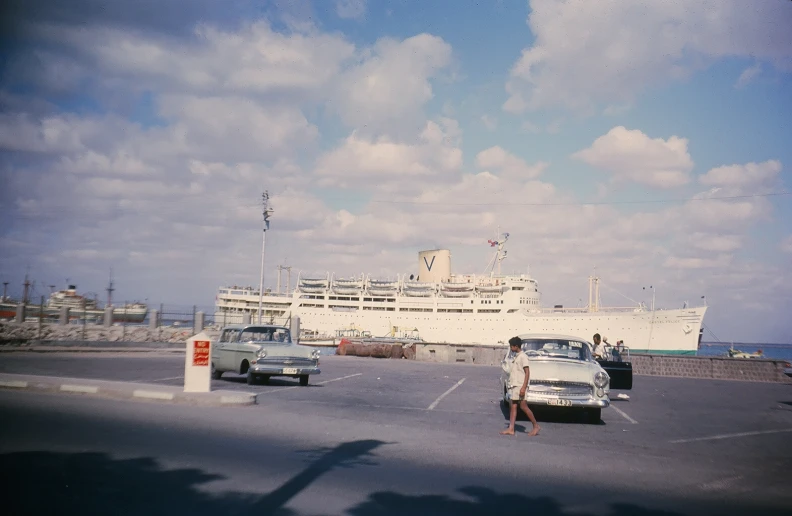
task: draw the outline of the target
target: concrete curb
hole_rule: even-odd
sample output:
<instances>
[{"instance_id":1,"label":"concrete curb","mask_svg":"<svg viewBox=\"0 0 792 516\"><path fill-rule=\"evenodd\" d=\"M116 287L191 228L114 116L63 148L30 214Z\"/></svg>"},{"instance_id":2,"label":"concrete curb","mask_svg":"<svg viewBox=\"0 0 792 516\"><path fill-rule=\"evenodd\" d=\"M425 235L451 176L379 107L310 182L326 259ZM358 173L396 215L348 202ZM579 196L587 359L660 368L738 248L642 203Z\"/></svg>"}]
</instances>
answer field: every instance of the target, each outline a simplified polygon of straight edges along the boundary
<instances>
[{"instance_id":1,"label":"concrete curb","mask_svg":"<svg viewBox=\"0 0 792 516\"><path fill-rule=\"evenodd\" d=\"M242 392L219 390L206 393L184 392L182 387L126 382L30 375L8 374L0 374L0 389L4 390L77 395L133 401L147 401L207 406L243 406L256 404L256 394Z\"/></svg>"}]
</instances>

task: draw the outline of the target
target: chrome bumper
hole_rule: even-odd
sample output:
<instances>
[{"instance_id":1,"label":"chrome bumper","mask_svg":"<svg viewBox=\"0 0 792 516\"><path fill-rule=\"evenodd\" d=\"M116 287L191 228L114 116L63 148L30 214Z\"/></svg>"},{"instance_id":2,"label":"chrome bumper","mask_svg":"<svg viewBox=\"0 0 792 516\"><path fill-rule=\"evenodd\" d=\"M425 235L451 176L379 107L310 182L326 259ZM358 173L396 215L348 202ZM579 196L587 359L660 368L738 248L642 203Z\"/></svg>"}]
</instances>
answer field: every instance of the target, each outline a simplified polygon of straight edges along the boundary
<instances>
[{"instance_id":1,"label":"chrome bumper","mask_svg":"<svg viewBox=\"0 0 792 516\"><path fill-rule=\"evenodd\" d=\"M599 399L591 397L587 398L557 398L541 396L531 396L530 393L525 397L525 401L530 405L540 405L564 408L604 408L608 407L610 403L608 398L603 399Z\"/></svg>"},{"instance_id":2,"label":"chrome bumper","mask_svg":"<svg viewBox=\"0 0 792 516\"><path fill-rule=\"evenodd\" d=\"M259 374L275 376L280 376L284 375L289 376L295 376L321 374L318 366L300 367L294 367L292 368L279 366L254 364L249 367L248 372L255 374ZM283 373L285 369L295 370L296 372Z\"/></svg>"}]
</instances>

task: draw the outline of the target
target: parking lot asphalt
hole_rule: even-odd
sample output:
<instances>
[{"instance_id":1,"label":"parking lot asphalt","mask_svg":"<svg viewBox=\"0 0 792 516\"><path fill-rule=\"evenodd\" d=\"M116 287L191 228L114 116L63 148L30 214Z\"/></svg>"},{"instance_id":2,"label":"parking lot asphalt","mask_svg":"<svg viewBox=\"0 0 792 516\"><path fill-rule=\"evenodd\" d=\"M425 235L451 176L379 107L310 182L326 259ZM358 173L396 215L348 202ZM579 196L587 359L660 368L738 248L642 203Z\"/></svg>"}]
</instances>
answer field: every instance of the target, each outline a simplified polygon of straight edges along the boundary
<instances>
[{"instance_id":1,"label":"parking lot asphalt","mask_svg":"<svg viewBox=\"0 0 792 516\"><path fill-rule=\"evenodd\" d=\"M632 391L612 391L612 407L603 410L601 424L582 424L575 412L556 409L537 409L543 441L635 447L646 453L664 454L666 449L684 447L700 449L711 442L728 441L730 453L755 462L765 457L777 457L780 449L792 455L792 386L781 384L647 377L637 377ZM437 364L400 360L382 360L354 357L326 356L321 359L322 374L312 376L309 387L299 387L295 379L273 377L268 385L247 385L245 376L225 373L221 379L212 381L212 389L257 393L257 409L303 411L340 418L375 422L397 418L417 427L433 428L442 423L452 433L461 429L467 434L490 436L505 424L506 414L501 406L498 387L499 368L461 364ZM34 374L179 386L183 384L184 357L165 354L51 354L41 355L20 353L0 355L0 373ZM531 427L523 416L517 426ZM630 395L628 401L616 396L620 392ZM727 437L748 432L756 436Z\"/></svg>"},{"instance_id":2,"label":"parking lot asphalt","mask_svg":"<svg viewBox=\"0 0 792 516\"><path fill-rule=\"evenodd\" d=\"M244 376L227 374L211 383L215 389L257 393L257 405L241 408L199 408L146 402L123 402L66 395L0 392L0 407L9 422L0 430L2 451L70 448L136 456L144 453L169 463L221 470L228 480L215 489L227 489L237 481L253 492L289 481L269 461L290 472L295 467L291 452L318 446L322 449L375 439L382 444L376 478L369 478L365 468L348 473L338 473L312 487L322 493L321 501L310 498L294 503L308 514L333 514L370 495L385 481L405 492L451 493L464 483L502 490L519 485L519 470L525 467L537 491L571 507L569 514L628 514L605 506L620 500L692 514L762 513L766 509L792 506L787 480L792 461L792 386L781 384L637 377L628 401L615 398L611 407L604 410L600 424L584 424L568 411L548 410L537 413L543 432L534 439L525 435L531 424L521 419L516 437L498 436L507 421L499 399L497 367L330 356L321 358L321 371L306 388L289 378L272 378L269 385L247 386ZM0 373L64 376L178 386L182 383L184 357L165 354L40 354L11 353L0 356ZM596 504L586 498L582 489L599 493ZM396 514L400 511L375 511L350 514ZM202 441L214 443L217 449L202 449Z\"/></svg>"}]
</instances>

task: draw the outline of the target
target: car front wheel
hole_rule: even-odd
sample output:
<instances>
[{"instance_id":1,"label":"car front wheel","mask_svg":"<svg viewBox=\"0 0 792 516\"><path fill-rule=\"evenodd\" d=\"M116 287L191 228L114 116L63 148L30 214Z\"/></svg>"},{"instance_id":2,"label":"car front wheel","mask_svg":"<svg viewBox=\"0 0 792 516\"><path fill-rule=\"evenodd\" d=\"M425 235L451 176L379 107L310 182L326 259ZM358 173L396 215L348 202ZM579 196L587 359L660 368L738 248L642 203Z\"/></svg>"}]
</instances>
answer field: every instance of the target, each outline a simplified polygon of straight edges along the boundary
<instances>
[{"instance_id":1,"label":"car front wheel","mask_svg":"<svg viewBox=\"0 0 792 516\"><path fill-rule=\"evenodd\" d=\"M221 378L222 374L223 374L222 371L217 370L213 362L211 365L211 377L216 380Z\"/></svg>"},{"instance_id":2,"label":"car front wheel","mask_svg":"<svg viewBox=\"0 0 792 516\"><path fill-rule=\"evenodd\" d=\"M601 408L590 408L585 410L585 417L587 418L588 422L592 424L596 424L600 423L601 419Z\"/></svg>"},{"instance_id":3,"label":"car front wheel","mask_svg":"<svg viewBox=\"0 0 792 516\"><path fill-rule=\"evenodd\" d=\"M248 372L247 375L247 384L250 385L256 385L258 380L257 375L253 374L252 372Z\"/></svg>"}]
</instances>

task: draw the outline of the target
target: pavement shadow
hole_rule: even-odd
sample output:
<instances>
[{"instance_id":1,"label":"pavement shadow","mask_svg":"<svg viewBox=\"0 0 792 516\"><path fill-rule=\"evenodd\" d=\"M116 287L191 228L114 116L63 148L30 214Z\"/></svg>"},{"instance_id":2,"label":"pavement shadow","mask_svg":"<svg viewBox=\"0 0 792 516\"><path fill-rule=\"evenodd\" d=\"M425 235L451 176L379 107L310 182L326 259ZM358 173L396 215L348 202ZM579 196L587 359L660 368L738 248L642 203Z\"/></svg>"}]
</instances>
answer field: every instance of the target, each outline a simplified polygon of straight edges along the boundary
<instances>
[{"instance_id":1,"label":"pavement shadow","mask_svg":"<svg viewBox=\"0 0 792 516\"><path fill-rule=\"evenodd\" d=\"M360 440L343 443L335 447L302 451L307 466L276 489L266 494L229 492L213 493L202 489L203 485L226 477L205 472L198 468L162 469L153 458L115 459L104 453L21 452L0 454L0 484L4 489L3 513L15 515L73 514L86 515L160 515L187 514L191 516L307 516L284 506L320 477L335 469L375 465L374 450L387 443L376 440ZM565 508L559 498L537 493L527 484L522 492L500 492L482 486L469 486L458 489L453 497L445 494L418 495L384 490L369 494L366 499L341 513L351 516L429 516L513 515L547 516L682 516L682 513L657 510L633 504L612 504L607 512L588 512L580 507ZM707 507L702 513L700 505L683 514L728 514L774 515L789 514L786 510L759 510L755 507ZM573 501L565 497L566 504Z\"/></svg>"},{"instance_id":2,"label":"pavement shadow","mask_svg":"<svg viewBox=\"0 0 792 516\"><path fill-rule=\"evenodd\" d=\"M554 497L544 496L531 497L520 493L500 493L488 488L471 486L458 489L461 497L453 498L443 495L423 495L413 496L390 492L379 492L371 494L369 499L346 512L351 516L393 516L409 514L411 516L462 516L485 515L512 516L586 516L594 516L591 512L567 511ZM630 504L613 505L607 516L682 516L681 513L653 510Z\"/></svg>"},{"instance_id":3,"label":"pavement shadow","mask_svg":"<svg viewBox=\"0 0 792 516\"><path fill-rule=\"evenodd\" d=\"M542 422L568 424L578 424L605 425L605 422L601 420L595 421L593 420L581 410L572 409L557 407L547 407L528 405L538 422ZM499 405L502 414L505 420L509 421L509 406L502 401ZM518 408L516 421L529 421L526 415Z\"/></svg>"},{"instance_id":4,"label":"pavement shadow","mask_svg":"<svg viewBox=\"0 0 792 516\"><path fill-rule=\"evenodd\" d=\"M276 489L264 495L231 492L218 495L205 492L199 489L204 484L226 478L194 468L163 470L153 458L115 459L103 453L20 452L0 454L0 483L4 491L3 504L5 514L22 515L53 514L54 509L60 514L100 515L113 514L153 515L158 514L188 514L192 516L241 515L267 515L290 516L298 514L283 506L320 477L334 469L378 465L372 459L374 450L386 443L378 440L359 440L344 443L332 448L313 449L302 452L309 463L305 468Z\"/></svg>"}]
</instances>

